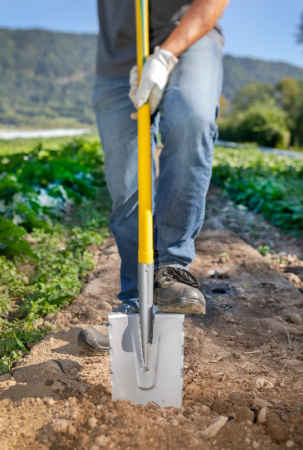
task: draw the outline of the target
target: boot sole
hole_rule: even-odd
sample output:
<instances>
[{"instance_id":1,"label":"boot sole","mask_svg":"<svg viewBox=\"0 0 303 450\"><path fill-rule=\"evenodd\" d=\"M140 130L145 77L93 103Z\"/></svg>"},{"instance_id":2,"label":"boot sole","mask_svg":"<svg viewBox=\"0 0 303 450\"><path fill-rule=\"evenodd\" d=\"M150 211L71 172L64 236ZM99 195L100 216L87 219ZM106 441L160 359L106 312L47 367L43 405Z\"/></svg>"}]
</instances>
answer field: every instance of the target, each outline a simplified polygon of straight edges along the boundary
<instances>
[{"instance_id":1,"label":"boot sole","mask_svg":"<svg viewBox=\"0 0 303 450\"><path fill-rule=\"evenodd\" d=\"M180 301L175 303L167 304L163 303L159 300L157 301L158 311L163 312L173 313L186 314L192 314L201 315L206 314L206 309L205 304L192 300Z\"/></svg>"}]
</instances>

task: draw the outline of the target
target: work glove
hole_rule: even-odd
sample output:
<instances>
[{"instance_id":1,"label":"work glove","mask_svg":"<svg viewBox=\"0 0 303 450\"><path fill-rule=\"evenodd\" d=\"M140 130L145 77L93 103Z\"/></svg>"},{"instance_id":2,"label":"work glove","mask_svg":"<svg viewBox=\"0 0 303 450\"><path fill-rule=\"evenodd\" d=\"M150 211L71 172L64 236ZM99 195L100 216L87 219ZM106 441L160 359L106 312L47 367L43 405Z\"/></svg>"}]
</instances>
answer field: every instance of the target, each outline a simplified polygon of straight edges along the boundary
<instances>
[{"instance_id":1,"label":"work glove","mask_svg":"<svg viewBox=\"0 0 303 450\"><path fill-rule=\"evenodd\" d=\"M138 67L137 65L132 68L130 74L130 86L129 97L132 101L136 109L138 109L149 100L151 116L155 112L163 96L169 75L179 60L170 52L159 47L156 47L154 53L150 56L147 59L143 66L140 83L138 86L139 76ZM131 115L131 118L137 119L137 111Z\"/></svg>"}]
</instances>

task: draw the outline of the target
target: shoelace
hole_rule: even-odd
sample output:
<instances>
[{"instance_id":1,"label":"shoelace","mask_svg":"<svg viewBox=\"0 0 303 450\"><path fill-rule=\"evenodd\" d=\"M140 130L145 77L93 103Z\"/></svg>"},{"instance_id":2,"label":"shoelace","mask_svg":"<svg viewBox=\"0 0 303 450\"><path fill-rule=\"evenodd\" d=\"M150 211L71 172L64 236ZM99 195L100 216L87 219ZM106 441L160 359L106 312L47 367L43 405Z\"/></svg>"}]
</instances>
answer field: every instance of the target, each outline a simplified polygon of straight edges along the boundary
<instances>
[{"instance_id":1,"label":"shoelace","mask_svg":"<svg viewBox=\"0 0 303 450\"><path fill-rule=\"evenodd\" d=\"M162 276L166 276L166 280L169 281L172 279L177 280L175 281L180 282L196 288L199 288L199 283L197 279L189 272L184 269L182 269L174 267L164 267L157 270L155 277L155 285L157 286L159 280Z\"/></svg>"}]
</instances>

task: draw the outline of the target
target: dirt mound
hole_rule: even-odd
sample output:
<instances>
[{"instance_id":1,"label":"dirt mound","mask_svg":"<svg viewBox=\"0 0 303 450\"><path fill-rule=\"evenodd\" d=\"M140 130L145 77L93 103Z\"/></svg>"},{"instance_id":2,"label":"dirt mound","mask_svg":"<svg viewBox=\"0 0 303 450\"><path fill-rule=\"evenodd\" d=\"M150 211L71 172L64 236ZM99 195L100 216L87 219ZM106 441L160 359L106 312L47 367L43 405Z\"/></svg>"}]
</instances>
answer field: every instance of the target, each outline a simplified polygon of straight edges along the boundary
<instances>
[{"instance_id":1,"label":"dirt mound","mask_svg":"<svg viewBox=\"0 0 303 450\"><path fill-rule=\"evenodd\" d=\"M114 242L110 239L99 249L97 269L87 277L87 283L79 296L68 309L45 319L57 325L57 330L48 334L41 342L33 347L29 355L18 362L17 366L0 382L0 418L1 450L30 449L80 449L97 450L102 448L141 449L185 449L189 448L218 449L303 449L303 329L302 318L303 296L300 290L301 262L294 254L288 253L289 245L294 253L295 242L280 236L280 248L274 249L282 255L278 262L261 256L247 241L253 244L253 235L239 228L236 233L227 228L228 222L225 210L227 202L218 190L210 190L208 212L212 219L207 221L196 242L197 258L190 268L198 278L207 301L207 314L203 316L187 316L185 323L184 387L182 408L160 408L154 404L143 406L111 400L110 371L109 355L93 357L84 353L76 344L76 336L81 328L107 321L106 313L120 303L115 299L119 286L119 258ZM243 213L249 214L248 221L256 220L259 227L266 229L266 222L242 210L240 219L235 208L235 217L244 221ZM268 235L273 236L279 231L268 229ZM302 243L296 240L300 252ZM266 244L265 231L262 238Z\"/></svg>"}]
</instances>

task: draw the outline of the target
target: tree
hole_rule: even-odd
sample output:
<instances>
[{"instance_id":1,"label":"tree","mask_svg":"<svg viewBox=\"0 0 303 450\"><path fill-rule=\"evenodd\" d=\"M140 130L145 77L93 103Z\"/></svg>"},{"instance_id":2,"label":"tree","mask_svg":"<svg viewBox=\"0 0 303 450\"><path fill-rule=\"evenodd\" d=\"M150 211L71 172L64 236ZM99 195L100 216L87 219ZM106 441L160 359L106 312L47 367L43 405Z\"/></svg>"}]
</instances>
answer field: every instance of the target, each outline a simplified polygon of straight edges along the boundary
<instances>
[{"instance_id":1,"label":"tree","mask_svg":"<svg viewBox=\"0 0 303 450\"><path fill-rule=\"evenodd\" d=\"M292 78L284 78L278 82L276 86L277 94L277 102L288 115L291 122L297 115L299 106L302 101L301 95L302 96L300 87L298 81Z\"/></svg>"},{"instance_id":2,"label":"tree","mask_svg":"<svg viewBox=\"0 0 303 450\"><path fill-rule=\"evenodd\" d=\"M274 103L274 86L269 83L248 83L236 93L232 101L232 106L233 110L242 111L246 110L247 108L256 103L270 104L273 105Z\"/></svg>"},{"instance_id":3,"label":"tree","mask_svg":"<svg viewBox=\"0 0 303 450\"><path fill-rule=\"evenodd\" d=\"M298 81L292 78L283 78L276 86L276 96L278 105L284 110L287 116L286 122L291 132L292 140L291 138L291 143L295 145L299 145L299 139L301 124L301 112L303 105L303 91Z\"/></svg>"},{"instance_id":4,"label":"tree","mask_svg":"<svg viewBox=\"0 0 303 450\"><path fill-rule=\"evenodd\" d=\"M219 116L220 118L224 116L228 110L230 105L230 101L226 98L224 94L222 93L220 97L220 102L219 100L220 108L220 114Z\"/></svg>"},{"instance_id":5,"label":"tree","mask_svg":"<svg viewBox=\"0 0 303 450\"><path fill-rule=\"evenodd\" d=\"M297 38L297 42L298 44L302 44L303 46L303 11L301 15L301 20L299 25L298 27Z\"/></svg>"},{"instance_id":6,"label":"tree","mask_svg":"<svg viewBox=\"0 0 303 450\"><path fill-rule=\"evenodd\" d=\"M236 142L245 142L256 143L261 146L283 148L287 148L290 140L290 134L287 128L286 121L286 114L282 109L277 106L273 105L255 102L245 110L234 110L224 118L219 120L219 126L220 138L224 140Z\"/></svg>"}]
</instances>

